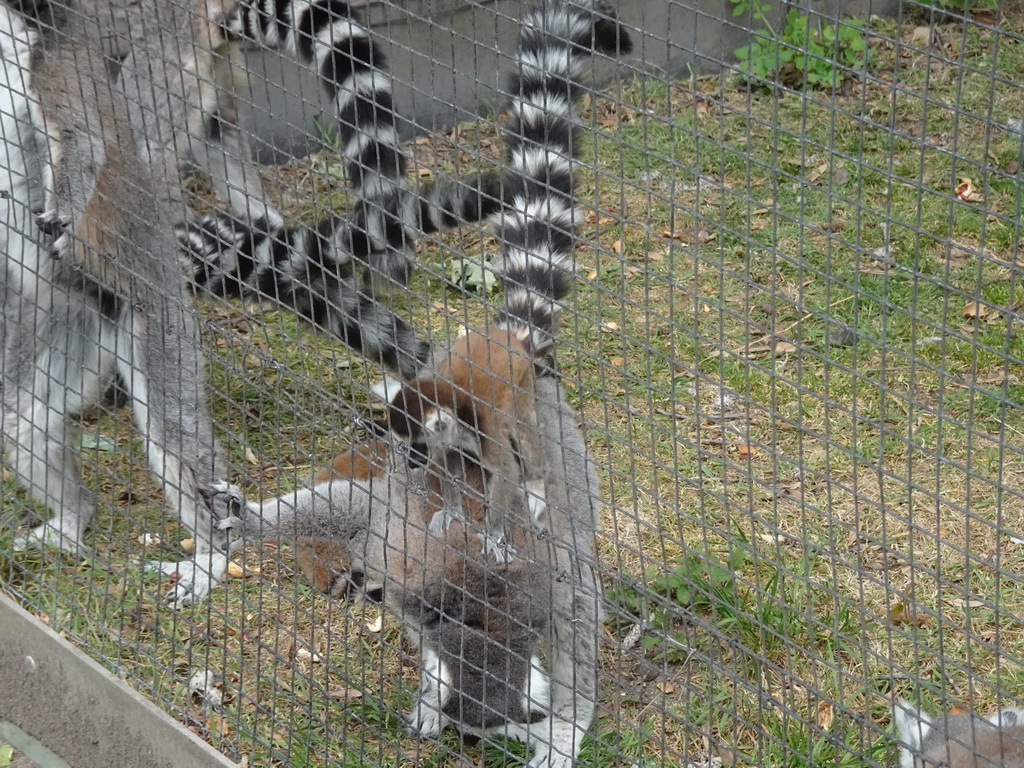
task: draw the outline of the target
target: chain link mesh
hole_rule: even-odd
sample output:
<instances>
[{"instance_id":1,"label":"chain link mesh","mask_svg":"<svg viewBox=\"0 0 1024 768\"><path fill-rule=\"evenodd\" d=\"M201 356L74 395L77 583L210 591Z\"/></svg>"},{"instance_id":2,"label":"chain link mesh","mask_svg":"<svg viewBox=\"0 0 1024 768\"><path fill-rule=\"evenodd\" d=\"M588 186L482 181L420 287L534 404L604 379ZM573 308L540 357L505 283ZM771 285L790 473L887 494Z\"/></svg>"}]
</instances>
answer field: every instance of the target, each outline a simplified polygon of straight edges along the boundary
<instances>
[{"instance_id":1,"label":"chain link mesh","mask_svg":"<svg viewBox=\"0 0 1024 768\"><path fill-rule=\"evenodd\" d=\"M608 612L599 632L597 714L578 759L587 766L896 766L908 741L958 765L945 744L1020 754L1019 742L992 749L981 724L897 731L894 706L905 700L907 719L950 711L990 716L1024 702L1024 337L1022 333L1021 162L1024 146L1024 13L991 0L888 5L669 3L620 8L636 46L629 57L596 57L586 70L596 86L581 103L576 151L577 278L560 317L554 352L565 396L579 417L600 478L601 516L595 547ZM3 471L2 591L231 759L253 765L518 764L530 751L514 738L410 737L403 714L411 708L423 661L392 610L345 592L344 563L309 558L310 541L255 542L234 553L223 582L195 605L174 609L164 599L176 576L143 567L147 561L184 562L196 538L167 508L137 419L114 379L107 396L80 414L73 446L98 512L81 545L68 552L16 546L18 537L54 513L32 499L12 467ZM209 406L230 479L253 501L304 487L341 452L372 437L384 405L372 390L387 372L264 291L230 299L201 284L186 308L201 330ZM387 60L396 113L376 115L400 129L409 163L402 183L416 195L438 179L470 179L502 169L510 73L527 0L485 3L371 3L358 9ZM213 132L237 113L244 142L260 159L261 194L290 226L310 231L358 206L335 105L300 52L252 39L218 47L198 78L224 97L192 106ZM468 328L487 327L501 303L498 239L485 221L468 221L449 232L418 237L411 280L379 298L439 348ZM35 225L9 208L3 339L4 446L10 455L22 352L14 348L13 232ZM183 173L184 200L194 216L230 209L217 184L216 153L205 149ZM112 81L140 38L130 12L105 26ZM121 0L91 0L85 10L103 20ZM27 61L17 82L7 53L8 91L28 90ZM5 134L8 158L27 140ZM215 35L186 41L203 52ZM0 160L5 178L26 172Z\"/></svg>"}]
</instances>

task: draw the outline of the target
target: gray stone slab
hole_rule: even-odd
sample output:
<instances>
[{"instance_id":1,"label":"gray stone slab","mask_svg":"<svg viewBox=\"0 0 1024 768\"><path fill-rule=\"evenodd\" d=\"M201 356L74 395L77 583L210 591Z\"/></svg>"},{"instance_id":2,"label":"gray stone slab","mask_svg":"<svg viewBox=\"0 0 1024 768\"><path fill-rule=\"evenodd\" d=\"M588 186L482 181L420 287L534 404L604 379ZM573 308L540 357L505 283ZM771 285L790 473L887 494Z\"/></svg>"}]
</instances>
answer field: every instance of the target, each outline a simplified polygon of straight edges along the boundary
<instances>
[{"instance_id":1,"label":"gray stone slab","mask_svg":"<svg viewBox=\"0 0 1024 768\"><path fill-rule=\"evenodd\" d=\"M377 33L395 78L395 103L404 120L401 126L405 136L439 129L493 110L502 100L499 86L510 67L517 45L521 18L535 0L370 0L360 4L372 29ZM676 79L717 70L726 62L735 62L734 51L750 39L750 18L734 17L730 0L692 0L685 2L662 0L619 1L620 18L633 30L635 53L614 71L627 77L633 72L657 73ZM250 104L242 110L241 120L254 134L259 160L268 163L289 155L302 155L319 146L319 123L330 122L314 75L274 53L250 52L241 61L252 89ZM810 0L805 4L826 20L844 17L895 14L900 0ZM775 3L769 17L777 28L791 4ZM609 75L613 70L606 66L597 75Z\"/></svg>"},{"instance_id":2,"label":"gray stone slab","mask_svg":"<svg viewBox=\"0 0 1024 768\"><path fill-rule=\"evenodd\" d=\"M0 594L0 720L12 724L73 768L109 768L113 766L145 766L149 768L233 768L234 764L153 704L22 609L5 595ZM28 752L32 758L44 765L40 758Z\"/></svg>"}]
</instances>

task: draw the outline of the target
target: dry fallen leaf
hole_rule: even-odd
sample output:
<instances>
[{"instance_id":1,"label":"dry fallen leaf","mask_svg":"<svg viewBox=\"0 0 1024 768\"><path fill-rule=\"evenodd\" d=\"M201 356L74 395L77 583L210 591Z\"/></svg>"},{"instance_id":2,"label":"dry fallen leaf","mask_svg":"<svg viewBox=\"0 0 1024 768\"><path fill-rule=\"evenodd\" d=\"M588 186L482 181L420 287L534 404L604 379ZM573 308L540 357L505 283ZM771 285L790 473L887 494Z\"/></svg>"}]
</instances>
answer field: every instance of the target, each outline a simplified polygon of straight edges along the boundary
<instances>
[{"instance_id":1,"label":"dry fallen leaf","mask_svg":"<svg viewBox=\"0 0 1024 768\"><path fill-rule=\"evenodd\" d=\"M207 728L216 738L225 738L231 735L231 731L230 722L225 718L218 714L211 714L207 721Z\"/></svg>"},{"instance_id":2,"label":"dry fallen leaf","mask_svg":"<svg viewBox=\"0 0 1024 768\"><path fill-rule=\"evenodd\" d=\"M923 626L928 622L928 616L914 613L906 601L902 601L895 604L889 609L888 614L889 621L894 625L910 624L918 627Z\"/></svg>"},{"instance_id":3,"label":"dry fallen leaf","mask_svg":"<svg viewBox=\"0 0 1024 768\"><path fill-rule=\"evenodd\" d=\"M228 564L226 573L229 578L242 578L249 576L257 575L260 570L258 567L246 567L234 561L230 561Z\"/></svg>"},{"instance_id":4,"label":"dry fallen leaf","mask_svg":"<svg viewBox=\"0 0 1024 768\"><path fill-rule=\"evenodd\" d=\"M736 765L736 756L735 751L720 744L717 748L718 755L721 761L722 768L727 768Z\"/></svg>"},{"instance_id":5,"label":"dry fallen leaf","mask_svg":"<svg viewBox=\"0 0 1024 768\"><path fill-rule=\"evenodd\" d=\"M824 701L818 701L817 725L823 730L829 730L832 724L834 716L834 711L832 703Z\"/></svg>"},{"instance_id":6,"label":"dry fallen leaf","mask_svg":"<svg viewBox=\"0 0 1024 768\"><path fill-rule=\"evenodd\" d=\"M996 318L999 314L998 310L988 305L975 301L971 301L966 304L962 310L962 316L969 319L991 320Z\"/></svg>"},{"instance_id":7,"label":"dry fallen leaf","mask_svg":"<svg viewBox=\"0 0 1024 768\"><path fill-rule=\"evenodd\" d=\"M192 553L195 549L195 538L186 538L181 540L180 545L181 550L186 553Z\"/></svg>"},{"instance_id":8,"label":"dry fallen leaf","mask_svg":"<svg viewBox=\"0 0 1024 768\"><path fill-rule=\"evenodd\" d=\"M955 191L958 198L966 202L975 202L979 203L984 201L984 197L977 191L972 180L967 177L958 177Z\"/></svg>"},{"instance_id":9,"label":"dry fallen leaf","mask_svg":"<svg viewBox=\"0 0 1024 768\"><path fill-rule=\"evenodd\" d=\"M367 622L366 627L367 631L374 633L380 633L382 629L383 614L378 613L375 618Z\"/></svg>"},{"instance_id":10,"label":"dry fallen leaf","mask_svg":"<svg viewBox=\"0 0 1024 768\"><path fill-rule=\"evenodd\" d=\"M617 255L622 255L624 249L624 245L623 240L619 239L612 243L610 247L611 252Z\"/></svg>"},{"instance_id":11,"label":"dry fallen leaf","mask_svg":"<svg viewBox=\"0 0 1024 768\"><path fill-rule=\"evenodd\" d=\"M299 647L296 651L296 658L312 662L313 663L322 663L323 659L322 655L312 650L305 647Z\"/></svg>"},{"instance_id":12,"label":"dry fallen leaf","mask_svg":"<svg viewBox=\"0 0 1024 768\"><path fill-rule=\"evenodd\" d=\"M932 28L929 26L916 26L911 33L909 41L911 43L920 45L922 47L926 47L931 44L932 34Z\"/></svg>"},{"instance_id":13,"label":"dry fallen leaf","mask_svg":"<svg viewBox=\"0 0 1024 768\"><path fill-rule=\"evenodd\" d=\"M345 703L360 700L363 696L363 690L352 688L344 688L342 689L332 689L328 691L328 696L340 702Z\"/></svg>"},{"instance_id":14,"label":"dry fallen leaf","mask_svg":"<svg viewBox=\"0 0 1024 768\"><path fill-rule=\"evenodd\" d=\"M248 445L245 449L245 455L246 461L250 464L254 466L259 466L260 463L258 458L254 452Z\"/></svg>"},{"instance_id":15,"label":"dry fallen leaf","mask_svg":"<svg viewBox=\"0 0 1024 768\"><path fill-rule=\"evenodd\" d=\"M738 352L742 352L748 356L756 354L762 354L767 352L771 352L773 348L770 345L761 343L762 344L752 344L739 348Z\"/></svg>"},{"instance_id":16,"label":"dry fallen leaf","mask_svg":"<svg viewBox=\"0 0 1024 768\"><path fill-rule=\"evenodd\" d=\"M972 599L964 599L962 598L951 601L952 605L956 607L965 609L984 608L987 604L984 600Z\"/></svg>"},{"instance_id":17,"label":"dry fallen leaf","mask_svg":"<svg viewBox=\"0 0 1024 768\"><path fill-rule=\"evenodd\" d=\"M780 356L785 354L789 354L797 352L797 347L792 343L784 341L778 341L774 343L773 351L776 356Z\"/></svg>"}]
</instances>

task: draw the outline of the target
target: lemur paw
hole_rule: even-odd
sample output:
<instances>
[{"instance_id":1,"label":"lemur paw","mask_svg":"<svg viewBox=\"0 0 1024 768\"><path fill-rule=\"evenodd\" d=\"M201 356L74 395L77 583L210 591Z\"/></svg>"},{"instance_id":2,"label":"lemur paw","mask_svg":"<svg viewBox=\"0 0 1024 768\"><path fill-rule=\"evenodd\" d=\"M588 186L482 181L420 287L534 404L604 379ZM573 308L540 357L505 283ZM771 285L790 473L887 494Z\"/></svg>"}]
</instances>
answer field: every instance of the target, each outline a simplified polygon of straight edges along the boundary
<instances>
[{"instance_id":1,"label":"lemur paw","mask_svg":"<svg viewBox=\"0 0 1024 768\"><path fill-rule=\"evenodd\" d=\"M496 537L485 535L483 538L483 547L480 553L486 556L492 556L497 564L501 565L509 563L516 556L517 552L515 548L506 540L504 536Z\"/></svg>"},{"instance_id":2,"label":"lemur paw","mask_svg":"<svg viewBox=\"0 0 1024 768\"><path fill-rule=\"evenodd\" d=\"M459 511L448 508L444 508L434 513L429 522L427 528L429 534L436 536L443 535L450 527L455 522L465 523L466 519Z\"/></svg>"},{"instance_id":3,"label":"lemur paw","mask_svg":"<svg viewBox=\"0 0 1024 768\"><path fill-rule=\"evenodd\" d=\"M225 530L233 526L223 524L229 521L239 522L246 510L247 500L240 488L225 481L219 481L212 484L208 490L200 491L219 530Z\"/></svg>"},{"instance_id":4,"label":"lemur paw","mask_svg":"<svg viewBox=\"0 0 1024 768\"><path fill-rule=\"evenodd\" d=\"M228 557L224 553L196 553L192 560L174 562L152 561L146 564L148 568L158 570L161 574L175 579L177 583L165 596L165 602L175 609L197 604L203 601L213 587L217 585L227 567Z\"/></svg>"},{"instance_id":5,"label":"lemur paw","mask_svg":"<svg viewBox=\"0 0 1024 768\"><path fill-rule=\"evenodd\" d=\"M542 497L531 493L528 497L528 507L533 521L538 522L546 510L547 508L546 500Z\"/></svg>"},{"instance_id":6,"label":"lemur paw","mask_svg":"<svg viewBox=\"0 0 1024 768\"><path fill-rule=\"evenodd\" d=\"M447 719L437 706L433 706L419 697L412 711L406 715L407 729L411 736L418 738L437 738L447 723Z\"/></svg>"},{"instance_id":7,"label":"lemur paw","mask_svg":"<svg viewBox=\"0 0 1024 768\"><path fill-rule=\"evenodd\" d=\"M56 209L49 209L39 214L36 218L37 227L44 233L48 235L55 236L63 234L71 224L71 221L65 216L60 215Z\"/></svg>"},{"instance_id":8,"label":"lemur paw","mask_svg":"<svg viewBox=\"0 0 1024 768\"><path fill-rule=\"evenodd\" d=\"M42 550L55 549L66 553L78 555L86 549L81 540L81 530L77 528L62 530L50 524L45 523L38 526L27 534L17 537L13 542L13 548L15 552L19 552L34 549Z\"/></svg>"},{"instance_id":9,"label":"lemur paw","mask_svg":"<svg viewBox=\"0 0 1024 768\"><path fill-rule=\"evenodd\" d=\"M54 240L51 250L52 257L59 259L69 252L72 246L72 240L70 235L66 232L58 237Z\"/></svg>"}]
</instances>

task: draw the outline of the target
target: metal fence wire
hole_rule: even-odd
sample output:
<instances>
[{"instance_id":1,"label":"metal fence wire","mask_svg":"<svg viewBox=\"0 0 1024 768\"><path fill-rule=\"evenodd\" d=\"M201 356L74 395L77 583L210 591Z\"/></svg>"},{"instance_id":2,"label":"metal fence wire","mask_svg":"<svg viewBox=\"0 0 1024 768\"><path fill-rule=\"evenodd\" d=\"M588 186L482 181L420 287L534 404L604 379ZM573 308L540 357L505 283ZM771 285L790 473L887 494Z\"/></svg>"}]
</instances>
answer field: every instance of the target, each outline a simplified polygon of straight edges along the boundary
<instances>
[{"instance_id":1,"label":"metal fence wire","mask_svg":"<svg viewBox=\"0 0 1024 768\"><path fill-rule=\"evenodd\" d=\"M0 15L4 281L0 294L3 477L0 590L231 759L253 766L503 765L875 766L1024 764L1024 449L1023 231L1024 11L992 0L867 3L635 2L577 0L442 2L86 0L5 4Z\"/></svg>"}]
</instances>

